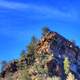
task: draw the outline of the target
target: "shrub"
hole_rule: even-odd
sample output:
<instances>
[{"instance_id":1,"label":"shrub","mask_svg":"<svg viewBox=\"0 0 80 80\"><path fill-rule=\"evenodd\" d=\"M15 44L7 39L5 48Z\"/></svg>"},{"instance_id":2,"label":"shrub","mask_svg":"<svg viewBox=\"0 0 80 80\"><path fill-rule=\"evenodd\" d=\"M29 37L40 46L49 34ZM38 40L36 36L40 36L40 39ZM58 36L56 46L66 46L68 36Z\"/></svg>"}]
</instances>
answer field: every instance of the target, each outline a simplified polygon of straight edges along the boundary
<instances>
[{"instance_id":1,"label":"shrub","mask_svg":"<svg viewBox=\"0 0 80 80\"><path fill-rule=\"evenodd\" d=\"M70 66L70 63L67 57L65 57L64 62L64 68L65 74L68 74Z\"/></svg>"}]
</instances>

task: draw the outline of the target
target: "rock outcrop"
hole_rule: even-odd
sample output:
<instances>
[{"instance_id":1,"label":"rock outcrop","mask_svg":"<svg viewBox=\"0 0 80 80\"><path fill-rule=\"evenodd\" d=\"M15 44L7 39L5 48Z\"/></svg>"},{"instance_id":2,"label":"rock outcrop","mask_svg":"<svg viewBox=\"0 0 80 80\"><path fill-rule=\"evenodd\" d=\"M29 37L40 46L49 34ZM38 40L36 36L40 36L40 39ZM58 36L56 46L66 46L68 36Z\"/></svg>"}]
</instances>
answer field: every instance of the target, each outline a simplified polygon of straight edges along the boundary
<instances>
[{"instance_id":1,"label":"rock outcrop","mask_svg":"<svg viewBox=\"0 0 80 80\"><path fill-rule=\"evenodd\" d=\"M76 47L76 44L68 40L59 34L55 32L49 31L51 32L49 32L44 36L43 36L37 44L36 46L35 53L35 60L33 64L28 65L26 57L24 60L20 61L20 60L16 63L16 62L9 64L6 66L5 65L5 69L2 73L2 76L5 77L6 73L9 72L13 72L15 74L19 74L21 72L17 69L19 69L19 66L17 64L21 64L21 62L23 66L23 64L28 67L26 69L25 71L28 73L26 73L30 79L28 78L30 80L51 80L51 78L57 77L58 79L59 80L64 80L68 77L65 77L70 74L65 74L64 69L64 61L67 56L67 60L68 59L70 64L69 65L69 70L70 72L68 73L72 74L70 73L74 74L75 78L78 80L80 80L80 49L77 45ZM15 79L18 80L23 80L21 79ZM16 76L18 78L19 76L20 75ZM14 75L12 76L15 77Z\"/></svg>"}]
</instances>

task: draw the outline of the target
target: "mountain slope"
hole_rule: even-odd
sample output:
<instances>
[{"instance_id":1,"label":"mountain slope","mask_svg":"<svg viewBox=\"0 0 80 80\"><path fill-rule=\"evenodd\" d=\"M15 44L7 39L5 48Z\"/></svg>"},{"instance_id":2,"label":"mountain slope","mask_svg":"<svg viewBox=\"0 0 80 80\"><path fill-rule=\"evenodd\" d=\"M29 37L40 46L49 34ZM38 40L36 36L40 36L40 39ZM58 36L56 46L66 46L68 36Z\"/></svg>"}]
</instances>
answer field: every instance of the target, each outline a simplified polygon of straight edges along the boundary
<instances>
[{"instance_id":1,"label":"mountain slope","mask_svg":"<svg viewBox=\"0 0 80 80\"><path fill-rule=\"evenodd\" d=\"M75 45L76 44L68 40L62 36L57 33L52 31L48 31L38 42L38 44L36 41L35 45L31 46L28 47L31 48L29 55L27 52L26 57L24 54L22 58L23 59L20 59L16 61L16 60L10 63L5 66L3 72L2 70L1 77L2 77L1 80L76 80L74 79L80 80L80 49L79 47Z\"/></svg>"}]
</instances>

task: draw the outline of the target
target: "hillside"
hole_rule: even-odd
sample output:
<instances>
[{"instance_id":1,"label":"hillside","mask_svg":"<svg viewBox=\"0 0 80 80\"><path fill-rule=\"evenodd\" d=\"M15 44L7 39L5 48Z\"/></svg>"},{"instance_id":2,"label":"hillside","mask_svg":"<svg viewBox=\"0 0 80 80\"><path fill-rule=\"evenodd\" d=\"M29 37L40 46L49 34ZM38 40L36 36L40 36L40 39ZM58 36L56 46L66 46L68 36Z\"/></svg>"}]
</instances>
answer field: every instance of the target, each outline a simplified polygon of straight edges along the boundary
<instances>
[{"instance_id":1,"label":"hillside","mask_svg":"<svg viewBox=\"0 0 80 80\"><path fill-rule=\"evenodd\" d=\"M14 60L10 62L4 66L2 71L1 74L1 78L0 80L80 80L80 49L75 43L68 40L56 32L54 32L50 30L47 28L45 28L43 33L44 33L41 38L42 39L38 40L34 37L33 37L32 41L28 47L28 51L27 52L25 51L22 52L20 59Z\"/></svg>"}]
</instances>

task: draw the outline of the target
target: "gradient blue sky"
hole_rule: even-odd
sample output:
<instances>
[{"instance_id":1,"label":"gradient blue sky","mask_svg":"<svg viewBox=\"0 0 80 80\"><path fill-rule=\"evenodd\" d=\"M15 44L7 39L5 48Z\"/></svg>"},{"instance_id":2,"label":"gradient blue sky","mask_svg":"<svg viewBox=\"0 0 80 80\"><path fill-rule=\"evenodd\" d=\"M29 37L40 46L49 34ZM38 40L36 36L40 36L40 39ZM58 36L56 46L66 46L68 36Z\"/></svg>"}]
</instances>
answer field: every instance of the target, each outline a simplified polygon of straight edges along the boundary
<instances>
[{"instance_id":1,"label":"gradient blue sky","mask_svg":"<svg viewBox=\"0 0 80 80\"><path fill-rule=\"evenodd\" d=\"M44 26L48 25L50 29L59 33L70 40L75 40L78 46L79 45L80 47L80 0L0 0L0 60L10 60L16 58L18 58L20 54L21 50L23 50L25 47L30 41L32 35L34 35L38 37L38 39L41 35L41 28Z\"/></svg>"}]
</instances>

